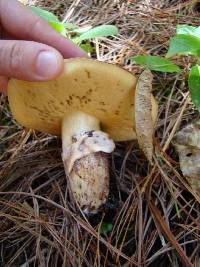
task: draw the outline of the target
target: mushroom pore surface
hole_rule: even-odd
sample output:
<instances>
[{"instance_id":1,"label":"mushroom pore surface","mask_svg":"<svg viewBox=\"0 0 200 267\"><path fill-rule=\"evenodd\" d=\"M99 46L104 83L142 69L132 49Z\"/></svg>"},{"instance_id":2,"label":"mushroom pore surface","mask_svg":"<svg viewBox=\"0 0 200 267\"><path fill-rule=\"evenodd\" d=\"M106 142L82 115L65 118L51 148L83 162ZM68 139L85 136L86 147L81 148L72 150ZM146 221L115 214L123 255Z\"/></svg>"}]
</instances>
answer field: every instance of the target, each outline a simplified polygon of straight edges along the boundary
<instances>
[{"instance_id":1,"label":"mushroom pore surface","mask_svg":"<svg viewBox=\"0 0 200 267\"><path fill-rule=\"evenodd\" d=\"M8 96L11 110L14 116L19 123L26 127L57 135L61 135L61 126L63 116L78 110L96 117L101 122L101 129L108 133L116 141L130 140L135 138L134 122L134 95L137 78L127 71L114 65L89 59L69 59L65 61L65 68L63 73L57 79L46 82L29 82L11 79L8 86Z\"/></svg>"}]
</instances>

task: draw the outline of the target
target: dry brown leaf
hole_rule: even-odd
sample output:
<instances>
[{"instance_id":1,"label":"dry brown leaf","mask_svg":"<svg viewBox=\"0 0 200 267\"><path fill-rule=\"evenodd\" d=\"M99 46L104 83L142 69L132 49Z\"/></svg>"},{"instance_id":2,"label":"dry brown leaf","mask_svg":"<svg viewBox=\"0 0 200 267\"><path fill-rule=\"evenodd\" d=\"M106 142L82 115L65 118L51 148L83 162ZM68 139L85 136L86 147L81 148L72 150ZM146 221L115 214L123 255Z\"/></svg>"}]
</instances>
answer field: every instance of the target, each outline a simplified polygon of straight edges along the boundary
<instances>
[{"instance_id":1,"label":"dry brown leaf","mask_svg":"<svg viewBox=\"0 0 200 267\"><path fill-rule=\"evenodd\" d=\"M153 138L154 130L155 118L157 114L157 104L151 93L152 89L152 84L153 76L150 70L144 70L140 76L136 87L135 98L135 121L136 125L135 125L138 142L140 147L143 151L148 160L152 163L153 149ZM151 108L154 106L154 109Z\"/></svg>"},{"instance_id":2,"label":"dry brown leaf","mask_svg":"<svg viewBox=\"0 0 200 267\"><path fill-rule=\"evenodd\" d=\"M174 136L174 143L179 156L181 170L184 176L186 177L194 191L200 194L200 120L196 122L186 126Z\"/></svg>"}]
</instances>

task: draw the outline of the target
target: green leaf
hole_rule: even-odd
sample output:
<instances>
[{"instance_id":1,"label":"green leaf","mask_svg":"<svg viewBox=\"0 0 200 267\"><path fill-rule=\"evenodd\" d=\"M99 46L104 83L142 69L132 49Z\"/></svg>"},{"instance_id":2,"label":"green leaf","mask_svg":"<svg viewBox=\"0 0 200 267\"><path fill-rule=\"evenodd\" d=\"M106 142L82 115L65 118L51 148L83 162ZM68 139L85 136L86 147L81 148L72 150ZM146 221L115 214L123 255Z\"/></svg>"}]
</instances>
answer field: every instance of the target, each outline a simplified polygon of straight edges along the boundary
<instances>
[{"instance_id":1,"label":"green leaf","mask_svg":"<svg viewBox=\"0 0 200 267\"><path fill-rule=\"evenodd\" d=\"M39 16L45 20L49 22L50 21L58 22L59 24L59 20L57 16L56 16L52 13L46 10L42 9L38 7L32 6L28 7L35 13Z\"/></svg>"},{"instance_id":2,"label":"green leaf","mask_svg":"<svg viewBox=\"0 0 200 267\"><path fill-rule=\"evenodd\" d=\"M104 234L105 235L112 230L113 225L110 223L102 223L100 231L100 234Z\"/></svg>"},{"instance_id":3,"label":"green leaf","mask_svg":"<svg viewBox=\"0 0 200 267\"><path fill-rule=\"evenodd\" d=\"M169 57L170 57L177 54L191 54L197 56L199 56L200 54L200 38L197 37L192 35L186 34L178 34L172 38L170 42L170 46L168 52L166 56Z\"/></svg>"},{"instance_id":4,"label":"green leaf","mask_svg":"<svg viewBox=\"0 0 200 267\"><path fill-rule=\"evenodd\" d=\"M90 53L93 51L93 48L91 44L82 44L81 43L80 48L84 50L85 52Z\"/></svg>"},{"instance_id":5,"label":"green leaf","mask_svg":"<svg viewBox=\"0 0 200 267\"><path fill-rule=\"evenodd\" d=\"M30 6L31 10L33 11L39 16L43 19L47 21L51 27L55 29L56 31L60 33L64 36L66 36L67 33L65 28L65 24L62 24L59 20L54 14L50 12L45 10L38 7L32 6Z\"/></svg>"},{"instance_id":6,"label":"green leaf","mask_svg":"<svg viewBox=\"0 0 200 267\"><path fill-rule=\"evenodd\" d=\"M65 22L66 23L61 23L58 18L57 16L56 16L52 13L46 10L42 9L38 7L32 6L30 6L30 9L34 12L39 16L48 22L52 28L53 28L58 32L62 34L62 35L66 37L67 33L66 29L71 30L72 30L79 28L75 25L71 23Z\"/></svg>"},{"instance_id":7,"label":"green leaf","mask_svg":"<svg viewBox=\"0 0 200 267\"><path fill-rule=\"evenodd\" d=\"M193 66L190 71L189 76L188 82L189 88L191 95L192 100L194 104L200 113L200 66L198 65L195 66Z\"/></svg>"},{"instance_id":8,"label":"green leaf","mask_svg":"<svg viewBox=\"0 0 200 267\"><path fill-rule=\"evenodd\" d=\"M143 55L139 55L131 58L134 62L142 66L151 70L163 72L176 72L180 73L181 71L181 69L176 65L170 61L165 59L165 58L159 56Z\"/></svg>"},{"instance_id":9,"label":"green leaf","mask_svg":"<svg viewBox=\"0 0 200 267\"><path fill-rule=\"evenodd\" d=\"M72 40L76 43L79 43L84 40L87 40L92 39L98 37L104 37L108 36L115 35L119 32L118 31L116 27L112 25L102 25L91 29L85 32L78 37L77 37Z\"/></svg>"},{"instance_id":10,"label":"green leaf","mask_svg":"<svg viewBox=\"0 0 200 267\"><path fill-rule=\"evenodd\" d=\"M200 26L196 27L188 25L177 25L176 33L179 34L188 34L193 35L195 36L200 37Z\"/></svg>"},{"instance_id":11,"label":"green leaf","mask_svg":"<svg viewBox=\"0 0 200 267\"><path fill-rule=\"evenodd\" d=\"M87 32L93 28L90 26L81 28L74 29L74 31L73 32L78 34L82 34L86 32Z\"/></svg>"},{"instance_id":12,"label":"green leaf","mask_svg":"<svg viewBox=\"0 0 200 267\"><path fill-rule=\"evenodd\" d=\"M47 22L49 23L51 27L55 29L56 31L60 33L64 36L66 37L67 32L63 24L59 22L51 21Z\"/></svg>"},{"instance_id":13,"label":"green leaf","mask_svg":"<svg viewBox=\"0 0 200 267\"><path fill-rule=\"evenodd\" d=\"M73 31L74 30L79 28L74 24L68 22L64 22L63 24L66 29L69 30Z\"/></svg>"}]
</instances>

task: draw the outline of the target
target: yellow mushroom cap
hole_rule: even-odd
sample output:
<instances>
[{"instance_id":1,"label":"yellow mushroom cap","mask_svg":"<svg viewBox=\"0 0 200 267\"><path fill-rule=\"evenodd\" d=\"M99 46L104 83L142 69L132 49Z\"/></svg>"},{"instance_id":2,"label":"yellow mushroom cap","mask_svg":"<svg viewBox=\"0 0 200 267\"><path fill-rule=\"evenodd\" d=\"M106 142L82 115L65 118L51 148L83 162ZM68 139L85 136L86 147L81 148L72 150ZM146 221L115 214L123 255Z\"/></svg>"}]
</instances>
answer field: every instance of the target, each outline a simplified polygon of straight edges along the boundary
<instances>
[{"instance_id":1,"label":"yellow mushroom cap","mask_svg":"<svg viewBox=\"0 0 200 267\"><path fill-rule=\"evenodd\" d=\"M102 130L106 132L116 141L130 140L135 138L134 121L134 97L137 78L127 71L114 65L89 59L69 59L65 61L64 72L57 79L46 82L31 82L14 79L10 80L8 86L8 97L11 110L15 119L22 125L28 128L33 129L56 135L61 135L61 126L63 117L75 111L81 111L96 117L100 121Z\"/></svg>"}]
</instances>

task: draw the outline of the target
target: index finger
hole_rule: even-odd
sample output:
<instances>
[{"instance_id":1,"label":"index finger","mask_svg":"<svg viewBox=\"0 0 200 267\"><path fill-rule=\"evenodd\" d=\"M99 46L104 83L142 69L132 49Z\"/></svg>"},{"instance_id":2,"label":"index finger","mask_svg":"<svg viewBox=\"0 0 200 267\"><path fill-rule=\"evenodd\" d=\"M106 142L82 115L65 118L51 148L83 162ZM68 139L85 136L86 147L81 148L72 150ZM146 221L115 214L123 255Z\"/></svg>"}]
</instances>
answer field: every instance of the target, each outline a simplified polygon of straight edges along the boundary
<instances>
[{"instance_id":1,"label":"index finger","mask_svg":"<svg viewBox=\"0 0 200 267\"><path fill-rule=\"evenodd\" d=\"M79 57L87 57L87 54L77 46L70 41L66 38L62 36L53 29L51 27L48 23L39 17L37 15L20 3L14 0L0 0L0 23L7 32L18 39L26 40L30 40L46 44L55 48L62 54L64 58Z\"/></svg>"}]
</instances>

